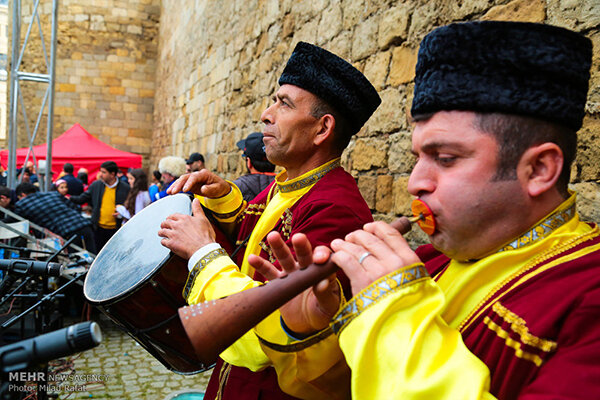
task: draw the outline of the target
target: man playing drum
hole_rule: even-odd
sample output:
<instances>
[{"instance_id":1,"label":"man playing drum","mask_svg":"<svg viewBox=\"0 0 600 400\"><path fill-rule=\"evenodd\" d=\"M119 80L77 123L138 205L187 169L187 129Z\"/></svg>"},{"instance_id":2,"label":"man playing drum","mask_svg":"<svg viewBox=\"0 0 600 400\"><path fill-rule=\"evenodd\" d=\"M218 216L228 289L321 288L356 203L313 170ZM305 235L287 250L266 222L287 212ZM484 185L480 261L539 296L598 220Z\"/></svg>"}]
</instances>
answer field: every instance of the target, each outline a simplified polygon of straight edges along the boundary
<instances>
[{"instance_id":1,"label":"man playing drum","mask_svg":"<svg viewBox=\"0 0 600 400\"><path fill-rule=\"evenodd\" d=\"M248 256L257 255L275 261L265 238L270 231L277 230L291 248L291 236L299 232L313 245L328 245L333 240L361 227L372 220L370 210L362 198L354 180L340 165L340 156L354 134L358 132L380 103L380 98L368 80L349 63L322 48L299 42L279 79L280 87L273 99L273 104L262 113L265 152L270 162L285 168L271 185L249 203L244 202L239 188L205 169L183 176L170 187L170 193L190 191L198 195L201 202L214 213L223 230L236 238L241 250L232 258L215 242L214 233L197 200L193 202L193 216L175 214L162 223L159 235L163 237L162 244L189 261L190 274L184 290L185 299L191 304L222 297L259 285L265 279L248 264ZM350 376L340 350L334 345L334 352L325 356L316 346L308 346L315 341L338 341L328 328L318 336L311 335L328 327L330 316L340 308L340 287L349 296L347 280L342 273L299 296L289 307L299 306L302 310L283 322L276 312L222 354L209 383L207 398L233 399L348 398L350 385L339 385L336 378L332 384L328 376ZM297 339L292 345L284 330Z\"/></svg>"},{"instance_id":2,"label":"man playing drum","mask_svg":"<svg viewBox=\"0 0 600 400\"><path fill-rule=\"evenodd\" d=\"M350 277L354 296L334 318L332 325L352 372L352 398L357 399L481 399L600 398L600 232L597 225L581 221L576 210L576 194L568 189L571 164L575 157L578 128L582 127L592 53L591 41L576 32L547 25L507 22L471 22L440 27L425 37L419 50L412 113L415 123L411 149L418 158L407 185L410 192L429 205L437 222L429 245L412 252L405 240L386 223L376 222L331 243L332 258ZM279 275L265 262L253 258L253 264L268 280ZM331 252L323 247L314 250L314 260L321 263ZM298 247L309 245L301 238L292 238ZM289 263L289 255L284 250L276 256ZM312 262L311 256L298 261L302 265Z\"/></svg>"}]
</instances>

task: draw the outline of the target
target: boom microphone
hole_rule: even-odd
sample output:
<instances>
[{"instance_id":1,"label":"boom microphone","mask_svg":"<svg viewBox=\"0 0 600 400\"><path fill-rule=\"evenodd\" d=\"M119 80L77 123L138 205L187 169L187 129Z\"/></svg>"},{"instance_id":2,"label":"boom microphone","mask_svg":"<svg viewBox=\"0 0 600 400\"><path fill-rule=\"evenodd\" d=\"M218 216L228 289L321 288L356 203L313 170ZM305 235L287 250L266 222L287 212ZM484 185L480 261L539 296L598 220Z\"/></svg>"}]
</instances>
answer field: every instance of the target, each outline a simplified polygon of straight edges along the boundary
<instances>
[{"instance_id":1,"label":"boom microphone","mask_svg":"<svg viewBox=\"0 0 600 400\"><path fill-rule=\"evenodd\" d=\"M37 337L21 341L0 347L0 371L4 374L25 369L38 363L43 363L55 359L67 356L96 347L102 341L102 336L101 331L97 323L88 321L57 330Z\"/></svg>"},{"instance_id":2,"label":"boom microphone","mask_svg":"<svg viewBox=\"0 0 600 400\"><path fill-rule=\"evenodd\" d=\"M62 264L58 263L21 259L0 259L0 270L22 275L29 275L52 276L57 277L61 275L62 268Z\"/></svg>"}]
</instances>

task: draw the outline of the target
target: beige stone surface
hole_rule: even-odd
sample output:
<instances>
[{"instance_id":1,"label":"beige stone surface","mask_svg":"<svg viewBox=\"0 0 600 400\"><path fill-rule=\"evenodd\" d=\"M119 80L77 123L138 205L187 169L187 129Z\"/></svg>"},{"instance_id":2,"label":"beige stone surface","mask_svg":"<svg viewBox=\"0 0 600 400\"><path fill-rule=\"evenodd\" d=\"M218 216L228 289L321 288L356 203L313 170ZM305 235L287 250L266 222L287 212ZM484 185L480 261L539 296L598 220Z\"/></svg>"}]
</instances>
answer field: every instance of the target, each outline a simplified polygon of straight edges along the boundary
<instances>
[{"instance_id":1,"label":"beige stone surface","mask_svg":"<svg viewBox=\"0 0 600 400\"><path fill-rule=\"evenodd\" d=\"M55 136L77 121L101 139L123 150L138 151L144 155L145 165L153 170L161 157L173 154L187 157L192 150L204 153L208 167L227 178L235 178L245 172L235 142L250 133L261 129L261 113L271 102L270 98L277 89L277 79L297 42L301 40L315 42L346 59L367 75L384 101L352 142L352 146L344 153L344 163L357 179L376 217L386 219L405 209L409 196L403 190L415 159L410 155L410 127L408 120L412 97L415 64L420 41L433 28L452 22L488 19L544 22L573 29L590 37L594 43L593 64L584 125L579 134L579 154L571 173L574 185L594 183L600 181L600 144L600 3L596 0L434 0L430 1L410 0L316 0L302 1L284 0L224 1L199 0L192 3L173 0L134 0L127 2L116 0L65 0L61 2L55 112ZM41 106L44 91L38 87L26 92L33 106ZM43 67L43 59L39 56L26 58L25 62L36 71ZM389 186L389 177L393 177L391 206L385 191ZM47 22L49 7L45 6L42 22ZM39 41L32 44L40 50Z\"/></svg>"}]
</instances>

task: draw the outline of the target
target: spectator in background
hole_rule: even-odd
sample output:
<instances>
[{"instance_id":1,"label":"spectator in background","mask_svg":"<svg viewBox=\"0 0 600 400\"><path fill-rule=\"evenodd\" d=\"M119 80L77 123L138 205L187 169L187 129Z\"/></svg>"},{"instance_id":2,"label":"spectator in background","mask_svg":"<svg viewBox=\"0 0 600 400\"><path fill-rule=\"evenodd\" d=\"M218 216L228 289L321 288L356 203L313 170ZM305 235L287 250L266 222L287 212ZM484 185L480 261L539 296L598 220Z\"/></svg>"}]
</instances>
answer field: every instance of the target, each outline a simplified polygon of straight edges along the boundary
<instances>
[{"instance_id":1,"label":"spectator in background","mask_svg":"<svg viewBox=\"0 0 600 400\"><path fill-rule=\"evenodd\" d=\"M123 218L125 222L130 219L141 210L151 203L151 202L148 190L148 181L147 176L143 169L134 169L127 173L128 182L131 188L127 197L123 205L120 204L116 206L116 210L119 216L116 218Z\"/></svg>"},{"instance_id":2,"label":"spectator in background","mask_svg":"<svg viewBox=\"0 0 600 400\"><path fill-rule=\"evenodd\" d=\"M161 159L158 167L161 174L163 180L163 184L162 189L158 194L157 192L155 199L157 200L167 196L167 190L173 182L186 172L186 161L182 157L174 156L168 156Z\"/></svg>"},{"instance_id":3,"label":"spectator in background","mask_svg":"<svg viewBox=\"0 0 600 400\"><path fill-rule=\"evenodd\" d=\"M0 206L7 209L11 211L14 209L14 202L13 200L15 196L12 190L5 186L0 186Z\"/></svg>"},{"instance_id":4,"label":"spectator in background","mask_svg":"<svg viewBox=\"0 0 600 400\"><path fill-rule=\"evenodd\" d=\"M124 182L128 182L128 178L127 177L120 168L119 168L117 172L117 179Z\"/></svg>"},{"instance_id":5,"label":"spectator in background","mask_svg":"<svg viewBox=\"0 0 600 400\"><path fill-rule=\"evenodd\" d=\"M162 176L159 170L154 170L152 176L152 183L149 188L149 194L151 201L155 201L156 199L156 195L161 191L162 185L162 181L161 183Z\"/></svg>"},{"instance_id":6,"label":"spectator in background","mask_svg":"<svg viewBox=\"0 0 600 400\"><path fill-rule=\"evenodd\" d=\"M82 181L81 181L73 175L74 169L73 165L70 163L64 163L63 170L64 174L61 179L65 181L67 185L68 189L68 195L79 195L83 193L84 189Z\"/></svg>"},{"instance_id":7,"label":"spectator in background","mask_svg":"<svg viewBox=\"0 0 600 400\"><path fill-rule=\"evenodd\" d=\"M88 171L87 169L82 167L78 171L77 179L81 181L83 185L83 189L84 191L87 190L88 186Z\"/></svg>"},{"instance_id":8,"label":"spectator in background","mask_svg":"<svg viewBox=\"0 0 600 400\"><path fill-rule=\"evenodd\" d=\"M38 188L31 183L27 182L23 182L16 187L16 194L19 199L15 206L15 212L21 216L59 235L65 239L69 239L73 235L77 236L73 243L84 248L93 253L97 253L91 221L81 216L77 206L55 191L42 193L38 192Z\"/></svg>"},{"instance_id":9,"label":"spectator in background","mask_svg":"<svg viewBox=\"0 0 600 400\"><path fill-rule=\"evenodd\" d=\"M263 141L263 134L260 132L253 132L245 139L238 141L237 145L243 152L242 156L245 160L248 174L240 177L233 182L241 190L244 200L251 201L275 179L275 165L268 161L265 153Z\"/></svg>"},{"instance_id":10,"label":"spectator in background","mask_svg":"<svg viewBox=\"0 0 600 400\"><path fill-rule=\"evenodd\" d=\"M67 181L65 179L61 178L54 182L54 188L57 192L63 196L65 196L68 194L69 190Z\"/></svg>"},{"instance_id":11,"label":"spectator in background","mask_svg":"<svg viewBox=\"0 0 600 400\"><path fill-rule=\"evenodd\" d=\"M200 170L205 168L204 163L204 159L203 155L197 152L193 152L190 156L186 161L187 166L186 168L186 172L191 172L200 171Z\"/></svg>"},{"instance_id":12,"label":"spectator in background","mask_svg":"<svg viewBox=\"0 0 600 400\"><path fill-rule=\"evenodd\" d=\"M127 182L123 182L117 179L118 165L113 161L107 161L102 163L98 175L99 179L93 182L85 192L78 196L71 196L70 200L77 204L89 203L92 208L92 222L94 226L97 252L101 249L117 230L120 226L121 220L114 217L116 204L123 204L129 192L130 188Z\"/></svg>"},{"instance_id":13,"label":"spectator in background","mask_svg":"<svg viewBox=\"0 0 600 400\"><path fill-rule=\"evenodd\" d=\"M38 178L36 172L36 167L33 161L28 161L26 164L26 170L27 168L30 172L30 182L35 184L38 183Z\"/></svg>"},{"instance_id":14,"label":"spectator in background","mask_svg":"<svg viewBox=\"0 0 600 400\"><path fill-rule=\"evenodd\" d=\"M6 186L7 184L7 172L0 164L0 186Z\"/></svg>"},{"instance_id":15,"label":"spectator in background","mask_svg":"<svg viewBox=\"0 0 600 400\"><path fill-rule=\"evenodd\" d=\"M31 180L31 171L27 168L19 168L17 171L17 181L22 182L34 183Z\"/></svg>"}]
</instances>

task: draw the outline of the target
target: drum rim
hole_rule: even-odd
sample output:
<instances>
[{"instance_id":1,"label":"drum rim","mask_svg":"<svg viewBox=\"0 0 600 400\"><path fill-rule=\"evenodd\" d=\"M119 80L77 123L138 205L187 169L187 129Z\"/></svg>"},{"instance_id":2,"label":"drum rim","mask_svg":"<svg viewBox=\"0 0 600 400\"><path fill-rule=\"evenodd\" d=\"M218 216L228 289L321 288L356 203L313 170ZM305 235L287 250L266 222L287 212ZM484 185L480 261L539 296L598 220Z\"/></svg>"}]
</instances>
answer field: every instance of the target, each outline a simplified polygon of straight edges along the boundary
<instances>
[{"instance_id":1,"label":"drum rim","mask_svg":"<svg viewBox=\"0 0 600 400\"><path fill-rule=\"evenodd\" d=\"M104 247L96 256L86 275L83 287L83 293L86 299L93 305L108 305L128 296L137 290L150 279L159 272L166 262L177 255L171 251L151 270L136 283L122 292L101 300L93 299L89 296L87 291L89 274L101 254L113 240L118 240L116 233L109 240ZM191 216L191 204L193 199L187 193L177 193L179 194L170 195L151 204L151 205L158 204L163 200L177 198L181 198L186 197L189 201L189 212ZM129 222L141 217L146 209L144 209L132 217Z\"/></svg>"}]
</instances>

